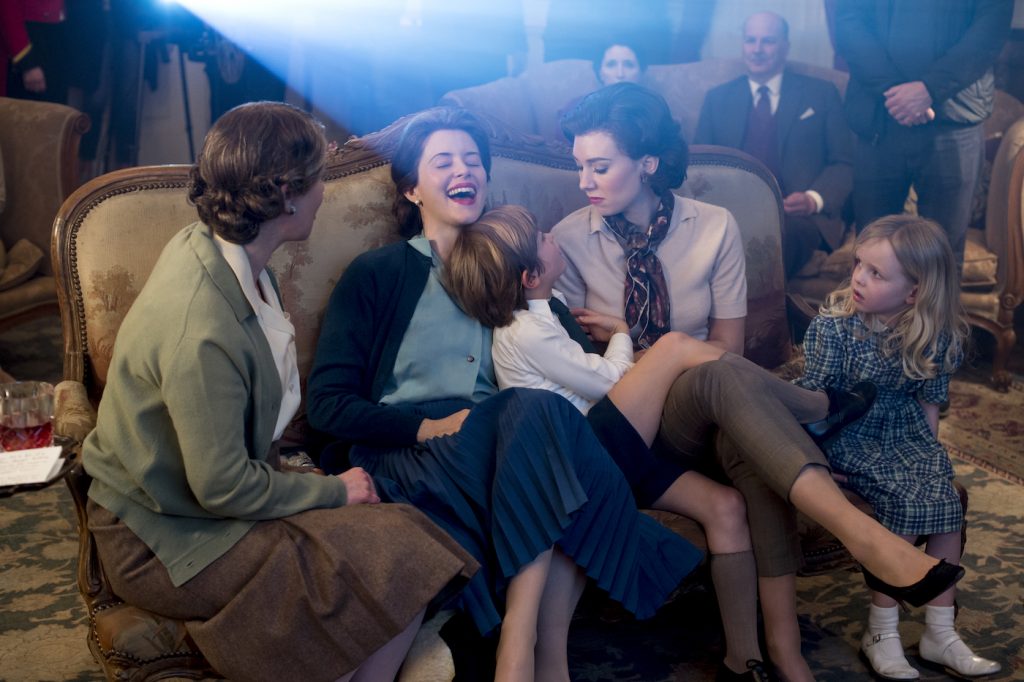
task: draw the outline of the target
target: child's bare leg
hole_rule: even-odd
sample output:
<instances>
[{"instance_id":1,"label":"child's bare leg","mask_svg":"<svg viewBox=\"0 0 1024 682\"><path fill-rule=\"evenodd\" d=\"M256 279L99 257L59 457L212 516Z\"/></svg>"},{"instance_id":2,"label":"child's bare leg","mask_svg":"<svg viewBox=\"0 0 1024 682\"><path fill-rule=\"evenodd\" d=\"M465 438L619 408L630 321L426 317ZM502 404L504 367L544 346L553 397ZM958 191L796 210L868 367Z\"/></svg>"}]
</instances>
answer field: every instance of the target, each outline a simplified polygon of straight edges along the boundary
<instances>
[{"instance_id":1,"label":"child's bare leg","mask_svg":"<svg viewBox=\"0 0 1024 682\"><path fill-rule=\"evenodd\" d=\"M710 567L724 629L727 649L724 664L735 672L746 672L746 662L750 660L764 661L758 644L756 621L757 589L756 569L746 517L746 510L742 495L735 489L715 482L697 472L689 471L677 478L661 496L651 504L652 508L670 511L692 518L702 525L706 533L710 555Z\"/></svg>"},{"instance_id":2,"label":"child's bare leg","mask_svg":"<svg viewBox=\"0 0 1024 682\"><path fill-rule=\"evenodd\" d=\"M758 381L763 388L775 396L790 412L799 423L809 423L823 419L828 416L829 403L827 395L822 391L806 389L784 380L745 358L733 353L727 353L722 356L723 362L727 362L751 378L751 381Z\"/></svg>"},{"instance_id":3,"label":"child's bare leg","mask_svg":"<svg viewBox=\"0 0 1024 682\"><path fill-rule=\"evenodd\" d=\"M683 371L700 364L718 359L726 351L717 347L676 332L671 332L661 337L609 391L608 397L632 425L649 447L653 443L661 422L662 410L670 388Z\"/></svg>"},{"instance_id":4,"label":"child's bare leg","mask_svg":"<svg viewBox=\"0 0 1024 682\"><path fill-rule=\"evenodd\" d=\"M521 569L510 581L506 597L506 609L498 645L495 681L507 682L532 680L534 675L534 651L537 641L538 612L547 581L553 552L549 549Z\"/></svg>"},{"instance_id":5,"label":"child's bare leg","mask_svg":"<svg viewBox=\"0 0 1024 682\"><path fill-rule=\"evenodd\" d=\"M538 618L535 670L535 679L539 682L568 682L569 676L567 653L568 635L572 617L585 585L585 576L578 566L559 549L555 548L552 555L548 578L542 597L542 605Z\"/></svg>"}]
</instances>

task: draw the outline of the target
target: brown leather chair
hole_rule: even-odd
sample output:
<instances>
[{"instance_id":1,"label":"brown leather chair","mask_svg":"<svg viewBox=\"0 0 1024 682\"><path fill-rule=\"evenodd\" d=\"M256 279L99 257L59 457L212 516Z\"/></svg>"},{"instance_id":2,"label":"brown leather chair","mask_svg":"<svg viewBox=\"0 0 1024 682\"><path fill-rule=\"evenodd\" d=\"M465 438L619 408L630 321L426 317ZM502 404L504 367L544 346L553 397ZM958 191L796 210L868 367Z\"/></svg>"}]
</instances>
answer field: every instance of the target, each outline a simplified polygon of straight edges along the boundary
<instances>
[{"instance_id":1,"label":"brown leather chair","mask_svg":"<svg viewBox=\"0 0 1024 682\"><path fill-rule=\"evenodd\" d=\"M0 236L10 256L5 276L0 283L0 331L39 316L58 313L56 287L49 255L52 223L61 204L78 184L78 150L81 137L91 127L87 115L64 105L0 97L0 155L3 163L0 176L6 198L0 214Z\"/></svg>"}]
</instances>

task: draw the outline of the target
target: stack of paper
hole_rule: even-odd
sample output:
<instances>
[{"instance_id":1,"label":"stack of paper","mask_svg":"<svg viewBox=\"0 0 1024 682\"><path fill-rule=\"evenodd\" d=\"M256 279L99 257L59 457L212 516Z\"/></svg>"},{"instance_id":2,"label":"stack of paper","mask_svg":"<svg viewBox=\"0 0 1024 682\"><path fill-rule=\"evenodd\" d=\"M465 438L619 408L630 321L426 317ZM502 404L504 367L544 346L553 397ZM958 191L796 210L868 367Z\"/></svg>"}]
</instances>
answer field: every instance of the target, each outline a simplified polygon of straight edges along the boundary
<instances>
[{"instance_id":1,"label":"stack of paper","mask_svg":"<svg viewBox=\"0 0 1024 682\"><path fill-rule=\"evenodd\" d=\"M0 452L0 486L22 485L47 482L55 476L60 471L63 461L61 457L62 448L58 446L47 447L24 450Z\"/></svg>"}]
</instances>

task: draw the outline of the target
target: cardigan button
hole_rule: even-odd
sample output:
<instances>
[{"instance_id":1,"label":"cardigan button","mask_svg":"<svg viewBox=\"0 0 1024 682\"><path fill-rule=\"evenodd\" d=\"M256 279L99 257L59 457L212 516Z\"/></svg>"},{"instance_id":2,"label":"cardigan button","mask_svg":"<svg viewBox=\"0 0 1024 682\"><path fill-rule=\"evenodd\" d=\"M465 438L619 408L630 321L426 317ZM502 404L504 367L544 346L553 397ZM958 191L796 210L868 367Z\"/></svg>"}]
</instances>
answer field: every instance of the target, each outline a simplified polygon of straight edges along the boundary
<instances>
[{"instance_id":1,"label":"cardigan button","mask_svg":"<svg viewBox=\"0 0 1024 682\"><path fill-rule=\"evenodd\" d=\"M475 358L473 355L469 355L467 358L467 360L470 364L471 363L475 362Z\"/></svg>"}]
</instances>

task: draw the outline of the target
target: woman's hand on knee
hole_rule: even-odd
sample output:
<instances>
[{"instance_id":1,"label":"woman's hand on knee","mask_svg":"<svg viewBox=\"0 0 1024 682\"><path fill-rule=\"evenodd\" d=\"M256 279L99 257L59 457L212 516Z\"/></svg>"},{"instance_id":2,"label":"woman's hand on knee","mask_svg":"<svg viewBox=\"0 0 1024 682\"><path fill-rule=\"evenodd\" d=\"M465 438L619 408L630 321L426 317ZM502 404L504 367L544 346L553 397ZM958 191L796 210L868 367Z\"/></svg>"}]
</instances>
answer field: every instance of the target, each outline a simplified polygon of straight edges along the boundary
<instances>
[{"instance_id":1,"label":"woman's hand on knee","mask_svg":"<svg viewBox=\"0 0 1024 682\"><path fill-rule=\"evenodd\" d=\"M355 467L336 475L345 484L347 493L347 504L379 504L380 499L376 492L372 478L362 467Z\"/></svg>"},{"instance_id":2,"label":"woman's hand on knee","mask_svg":"<svg viewBox=\"0 0 1024 682\"><path fill-rule=\"evenodd\" d=\"M432 419L423 419L417 432L417 441L421 443L431 438L450 435L458 432L469 413L470 409L463 409L444 418L436 420Z\"/></svg>"}]
</instances>

